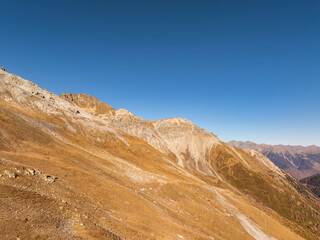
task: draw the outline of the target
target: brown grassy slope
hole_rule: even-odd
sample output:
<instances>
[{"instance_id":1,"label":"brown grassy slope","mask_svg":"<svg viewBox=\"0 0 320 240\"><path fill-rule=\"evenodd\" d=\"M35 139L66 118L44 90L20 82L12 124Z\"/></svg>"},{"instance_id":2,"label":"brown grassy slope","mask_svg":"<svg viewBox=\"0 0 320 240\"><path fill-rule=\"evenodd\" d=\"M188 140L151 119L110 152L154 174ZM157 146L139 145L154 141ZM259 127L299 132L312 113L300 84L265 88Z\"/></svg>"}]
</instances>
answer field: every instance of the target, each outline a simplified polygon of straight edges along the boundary
<instances>
[{"instance_id":1,"label":"brown grassy slope","mask_svg":"<svg viewBox=\"0 0 320 240\"><path fill-rule=\"evenodd\" d=\"M291 226L298 234L308 239L318 239L320 228L320 208L319 201L312 196L300 183L285 172L284 179L270 172L264 171L255 166L257 160L246 153L243 149L235 149L241 154L241 158L245 160L250 165L250 169L236 156L232 152L231 147L226 144L222 146L215 147L211 154L212 163L222 177L234 187L242 193L253 198L259 203L273 210L288 220L287 224Z\"/></svg>"},{"instance_id":2,"label":"brown grassy slope","mask_svg":"<svg viewBox=\"0 0 320 240\"><path fill-rule=\"evenodd\" d=\"M204 156L196 153L202 146L190 149L180 145L181 155L190 160L189 168L182 168L176 164L177 156L170 158L141 139L123 132L102 119L89 114L83 109L78 108L59 98L16 76L0 74L6 82L0 82L0 174L1 208L4 212L0 225L7 230L0 232L2 239L18 237L25 239L63 239L67 238L98 239L118 238L139 239L270 239L270 236L279 239L302 239L294 231L309 239L317 239L314 229L310 230L298 227L300 222L282 216L266 207L265 203L259 200L261 191L264 193L284 191L302 201L302 199L286 178L281 176L273 169L269 169L259 160L244 151L235 151L223 143L216 145L201 161L201 165L194 164L193 156ZM166 124L174 121L175 125L169 132L174 142L176 135L186 134L188 129L195 130L197 135L187 134L196 142L201 143L202 133L210 143L212 135L196 127L186 120L173 119L169 121L163 121L164 133L171 126ZM205 169L209 165L204 162L208 160L221 177L207 175ZM314 201L304 198L308 212ZM13 221L7 219L22 219L17 229ZM294 211L302 211L301 216L305 216L304 209L293 207ZM310 217L312 228L318 219ZM181 130L173 131L179 124L183 124ZM255 181L246 181L252 175ZM272 203L278 206L277 200ZM263 190L267 182L267 189Z\"/></svg>"},{"instance_id":3,"label":"brown grassy slope","mask_svg":"<svg viewBox=\"0 0 320 240\"><path fill-rule=\"evenodd\" d=\"M2 209L12 209L12 211L3 211L3 217L0 224L7 230L2 233L2 239L18 234L21 238L56 239L73 238L96 239L103 239L120 237L134 239L179 239L178 234L188 239L209 239L210 235L216 239L248 239L252 238L235 217L229 215L227 207L217 200L216 188L212 191L211 186L194 179L159 152L141 140L123 133L124 142L110 132L93 132L80 125L74 127L86 136L71 133L60 119L51 120L45 115L34 112L29 109L24 112L2 101L0 114L3 144L0 152L1 162L1 196L8 196L6 201L2 199ZM261 228L276 237L286 239L298 239L300 238L270 215L261 215L260 210L249 201L228 191L226 199L236 199L254 222L269 222L268 230ZM43 131L44 125L57 132L62 139L57 138ZM34 168L38 173L34 176L27 175L23 169ZM16 173L18 178L10 178L5 174L6 170ZM47 176L53 176L58 178L54 183L47 182ZM22 219L17 226L12 219Z\"/></svg>"}]
</instances>

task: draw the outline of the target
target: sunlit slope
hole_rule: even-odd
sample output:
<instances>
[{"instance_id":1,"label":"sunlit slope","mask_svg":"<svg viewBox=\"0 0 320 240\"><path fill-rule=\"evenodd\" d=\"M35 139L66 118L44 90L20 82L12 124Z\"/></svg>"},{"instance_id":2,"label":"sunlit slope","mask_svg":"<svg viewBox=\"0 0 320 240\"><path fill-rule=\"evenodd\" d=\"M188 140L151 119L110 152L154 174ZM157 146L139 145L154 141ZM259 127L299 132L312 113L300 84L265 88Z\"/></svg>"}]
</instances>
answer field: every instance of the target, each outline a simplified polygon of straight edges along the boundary
<instances>
[{"instance_id":1,"label":"sunlit slope","mask_svg":"<svg viewBox=\"0 0 320 240\"><path fill-rule=\"evenodd\" d=\"M278 168L253 153L233 148L222 142L213 135L185 120L163 120L158 122L138 121L123 111L97 116L78 106L42 89L35 85L16 76L0 71L0 212L1 239L10 239L18 237L22 239L119 239L312 239L316 239L319 226L319 209L314 200L297 191ZM291 197L296 200L289 202L290 209L298 219L291 216L280 197Z\"/></svg>"}]
</instances>

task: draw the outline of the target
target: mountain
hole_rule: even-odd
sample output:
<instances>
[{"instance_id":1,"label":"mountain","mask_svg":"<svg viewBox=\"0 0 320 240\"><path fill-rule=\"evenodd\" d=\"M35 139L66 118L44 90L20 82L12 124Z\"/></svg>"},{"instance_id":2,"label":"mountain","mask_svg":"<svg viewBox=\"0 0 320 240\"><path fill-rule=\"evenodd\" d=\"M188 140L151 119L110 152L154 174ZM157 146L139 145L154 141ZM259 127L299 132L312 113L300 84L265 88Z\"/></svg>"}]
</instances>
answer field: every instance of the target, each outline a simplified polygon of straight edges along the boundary
<instances>
[{"instance_id":1,"label":"mountain","mask_svg":"<svg viewBox=\"0 0 320 240\"><path fill-rule=\"evenodd\" d=\"M236 147L243 149L252 149L256 150L260 152L272 161L274 164L283 169L298 179L305 178L317 173L320 173L320 147L314 146L309 146L305 147L301 146L279 145L256 144L252 142L230 141L229 144Z\"/></svg>"},{"instance_id":2,"label":"mountain","mask_svg":"<svg viewBox=\"0 0 320 240\"><path fill-rule=\"evenodd\" d=\"M219 140L217 136L195 125L187 119L171 118L155 121L145 120L123 109L117 110L93 97L83 94L65 94L58 96L16 75L0 70L0 239L207 239L211 240L234 239L257 239L261 240L280 239L319 239L320 206L319 199L295 179L272 163L269 159L257 151L235 148Z\"/></svg>"},{"instance_id":3,"label":"mountain","mask_svg":"<svg viewBox=\"0 0 320 240\"><path fill-rule=\"evenodd\" d=\"M320 197L320 174L316 174L311 176L300 180L300 182L310 189L314 194Z\"/></svg>"}]
</instances>

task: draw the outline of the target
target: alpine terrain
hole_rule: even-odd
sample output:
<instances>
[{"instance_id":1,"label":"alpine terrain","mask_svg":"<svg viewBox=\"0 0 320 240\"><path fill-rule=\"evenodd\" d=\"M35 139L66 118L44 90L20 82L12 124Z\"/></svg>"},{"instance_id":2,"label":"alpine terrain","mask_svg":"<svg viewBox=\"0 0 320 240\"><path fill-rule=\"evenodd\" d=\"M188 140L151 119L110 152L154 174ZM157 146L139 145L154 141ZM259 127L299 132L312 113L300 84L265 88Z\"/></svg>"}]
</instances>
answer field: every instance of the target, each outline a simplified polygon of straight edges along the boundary
<instances>
[{"instance_id":1,"label":"alpine terrain","mask_svg":"<svg viewBox=\"0 0 320 240\"><path fill-rule=\"evenodd\" d=\"M305 178L315 174L320 173L320 147L314 146L309 146L305 147L301 146L279 145L256 144L252 142L230 141L229 143L230 145L244 149L252 149L256 150L260 152L271 160L274 164L283 169L289 173L293 176L299 179Z\"/></svg>"},{"instance_id":2,"label":"alpine terrain","mask_svg":"<svg viewBox=\"0 0 320 240\"><path fill-rule=\"evenodd\" d=\"M115 109L93 97L85 94L63 94L59 96L15 75L0 69L0 239L177 239L240 240L249 239L266 240L277 239L281 240L320 239L320 208L319 199L297 180L278 167L259 151L239 149L223 142L214 135L185 119L171 118L155 121L147 121L123 109ZM314 167L318 160L313 158Z\"/></svg>"}]
</instances>

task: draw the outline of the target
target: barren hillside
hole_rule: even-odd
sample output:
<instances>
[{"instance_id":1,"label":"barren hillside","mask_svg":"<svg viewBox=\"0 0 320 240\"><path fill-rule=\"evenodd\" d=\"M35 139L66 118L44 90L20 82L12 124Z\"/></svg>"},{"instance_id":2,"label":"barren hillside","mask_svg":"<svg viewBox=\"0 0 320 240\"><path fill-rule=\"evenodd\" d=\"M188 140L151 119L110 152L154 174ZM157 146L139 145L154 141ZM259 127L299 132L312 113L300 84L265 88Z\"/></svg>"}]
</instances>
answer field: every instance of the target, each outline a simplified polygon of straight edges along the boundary
<instances>
[{"instance_id":1,"label":"barren hillside","mask_svg":"<svg viewBox=\"0 0 320 240\"><path fill-rule=\"evenodd\" d=\"M0 239L188 239L229 240L240 239L319 239L320 223L320 209L318 200L301 184L276 166L268 159L258 152L251 150L242 150L222 142L214 135L184 119L174 118L151 122L143 119L125 110L117 110L91 96L66 94L60 97L43 89L31 82L0 69L0 212Z\"/></svg>"}]
</instances>

